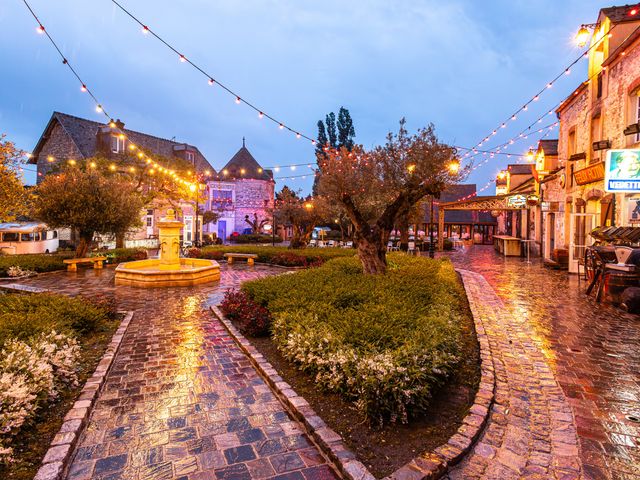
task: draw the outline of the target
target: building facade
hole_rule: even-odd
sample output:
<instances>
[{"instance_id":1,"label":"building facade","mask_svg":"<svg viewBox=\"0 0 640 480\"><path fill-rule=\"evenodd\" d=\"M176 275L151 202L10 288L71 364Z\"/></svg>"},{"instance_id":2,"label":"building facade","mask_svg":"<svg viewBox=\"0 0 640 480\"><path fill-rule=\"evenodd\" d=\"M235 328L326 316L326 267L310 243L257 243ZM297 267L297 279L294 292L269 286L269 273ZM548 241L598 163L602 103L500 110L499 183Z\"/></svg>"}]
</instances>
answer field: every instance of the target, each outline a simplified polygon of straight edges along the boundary
<instances>
[{"instance_id":1,"label":"building facade","mask_svg":"<svg viewBox=\"0 0 640 480\"><path fill-rule=\"evenodd\" d=\"M270 171L264 171L244 146L218 174L198 148L189 144L161 138L127 129L121 120L114 122L115 128L101 123L54 111L30 157L30 163L37 165L37 182L41 181L49 172L64 164L79 162L96 157L123 164L130 158L128 139L139 147L168 162L179 159L182 165L191 165L195 176L205 185L197 204L194 198L174 201L172 206L167 201L153 200L141 213L142 227L129 232L125 242L127 246L152 246L158 235L157 224L168 208L176 208L184 223L182 241L190 245L207 234L226 240L234 231L240 232L249 225L244 221L246 215L264 215L273 205L273 177ZM202 225L203 212L208 210L217 213L221 219L208 225ZM58 233L61 240L70 240L70 232L62 230ZM114 240L102 239L104 244L110 245ZM126 133L125 138L120 137L119 132ZM196 206L199 213L196 217Z\"/></svg>"},{"instance_id":2,"label":"building facade","mask_svg":"<svg viewBox=\"0 0 640 480\"><path fill-rule=\"evenodd\" d=\"M563 244L569 250L569 271L577 271L579 260L583 257L585 247L591 243L589 232L597 226L625 226L639 222L638 215L633 213L640 201L640 182L633 185L633 179L640 178L640 158L632 151L640 148L640 33L640 16L632 5L601 9L591 39L589 58L588 78L557 109L560 126L558 147L559 167L554 185L549 185L549 194L558 197L558 189L564 188L564 196L556 216L554 231L547 234L547 241L552 234L555 245ZM613 191L614 183L605 184L606 170L610 169L610 176L615 177L623 164L630 182L624 182L624 191ZM612 163L611 157L618 150L630 151L628 160Z\"/></svg>"}]
</instances>

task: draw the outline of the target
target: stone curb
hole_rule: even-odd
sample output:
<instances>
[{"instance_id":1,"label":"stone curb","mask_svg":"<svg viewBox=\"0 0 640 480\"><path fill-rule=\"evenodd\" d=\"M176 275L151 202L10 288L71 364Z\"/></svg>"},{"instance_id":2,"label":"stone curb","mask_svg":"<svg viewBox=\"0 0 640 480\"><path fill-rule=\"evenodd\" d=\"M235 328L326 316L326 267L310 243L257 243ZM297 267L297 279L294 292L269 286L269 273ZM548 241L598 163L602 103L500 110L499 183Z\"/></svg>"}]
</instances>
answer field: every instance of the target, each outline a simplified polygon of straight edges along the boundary
<instances>
[{"instance_id":1,"label":"stone curb","mask_svg":"<svg viewBox=\"0 0 640 480\"><path fill-rule=\"evenodd\" d=\"M318 416L305 399L297 394L288 383L283 380L269 362L251 344L222 313L217 306L210 306L211 311L222 323L231 336L274 392L280 401L296 420L303 424L308 434L315 442L319 448L331 461L344 478L351 480L376 480L367 469L344 444L339 434L330 429L322 419Z\"/></svg>"},{"instance_id":2,"label":"stone curb","mask_svg":"<svg viewBox=\"0 0 640 480\"><path fill-rule=\"evenodd\" d=\"M73 406L67 413L60 429L52 441L48 450L43 459L42 464L33 480L61 480L66 469L69 465L75 445L80 435L81 430L86 423L108 372L116 355L128 326L133 316L133 311L125 312L124 317L106 349L93 374L86 382Z\"/></svg>"},{"instance_id":3,"label":"stone curb","mask_svg":"<svg viewBox=\"0 0 640 480\"><path fill-rule=\"evenodd\" d=\"M418 456L388 476L384 480L434 480L442 477L450 467L458 463L470 450L486 426L494 399L495 385L495 371L489 340L476 307L470 299L469 304L473 317L480 353L481 378L474 401L457 432L446 442L432 451ZM327 426L323 420L316 414L304 398L300 397L278 374L268 361L264 358L221 312L215 305L211 309L283 403L306 428L308 433L315 439L321 449L334 463L346 478L352 480L371 480L376 479L343 443L341 437ZM467 293L467 299L471 298L465 279L466 270L457 270Z\"/></svg>"}]
</instances>

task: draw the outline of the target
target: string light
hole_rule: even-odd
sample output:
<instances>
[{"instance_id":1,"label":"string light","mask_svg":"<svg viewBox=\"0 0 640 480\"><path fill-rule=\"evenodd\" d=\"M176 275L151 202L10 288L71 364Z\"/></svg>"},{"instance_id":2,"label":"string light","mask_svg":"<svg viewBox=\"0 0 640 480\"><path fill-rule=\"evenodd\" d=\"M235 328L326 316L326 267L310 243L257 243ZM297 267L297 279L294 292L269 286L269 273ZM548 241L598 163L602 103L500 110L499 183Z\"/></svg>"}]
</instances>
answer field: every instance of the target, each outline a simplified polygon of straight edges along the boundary
<instances>
[{"instance_id":1,"label":"string light","mask_svg":"<svg viewBox=\"0 0 640 480\"><path fill-rule=\"evenodd\" d=\"M202 67L189 60L170 43L149 27L136 16L128 10L116 0L112 0L113 4L140 26L145 34L150 34L163 44L163 45L174 53L179 55L195 69L200 73L206 76L208 80L211 80L219 85L225 91L236 98L238 103L242 103L257 112L261 113L264 111L243 98L230 88L220 82L211 75ZM272 115L262 114L270 120L293 133L300 132L291 128L283 122L275 119ZM312 142L313 138L304 134L299 134Z\"/></svg>"}]
</instances>

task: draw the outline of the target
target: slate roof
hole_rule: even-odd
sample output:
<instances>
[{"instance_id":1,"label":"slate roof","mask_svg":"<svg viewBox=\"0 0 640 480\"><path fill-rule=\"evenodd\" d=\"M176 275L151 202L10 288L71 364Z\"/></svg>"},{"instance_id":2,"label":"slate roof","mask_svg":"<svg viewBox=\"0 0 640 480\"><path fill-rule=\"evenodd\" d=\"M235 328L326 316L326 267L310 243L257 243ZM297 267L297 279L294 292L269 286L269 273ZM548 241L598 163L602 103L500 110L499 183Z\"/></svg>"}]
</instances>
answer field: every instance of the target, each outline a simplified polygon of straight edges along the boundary
<instances>
[{"instance_id":1,"label":"slate roof","mask_svg":"<svg viewBox=\"0 0 640 480\"><path fill-rule=\"evenodd\" d=\"M532 170L532 164L509 164L507 168L511 175L533 175Z\"/></svg>"},{"instance_id":2,"label":"slate roof","mask_svg":"<svg viewBox=\"0 0 640 480\"><path fill-rule=\"evenodd\" d=\"M51 130L57 121L65 131L76 146L84 158L89 158L97 155L97 133L99 129L106 126L106 124L54 111L48 124L33 151L33 156L29 163L36 163L39 154L46 141ZM170 158L176 157L174 147L183 147L188 144L165 139L140 132L123 128L124 133L137 145L158 155ZM215 171L201 152L195 146L189 145L190 149L195 151L196 168L201 171L207 169Z\"/></svg>"},{"instance_id":3,"label":"slate roof","mask_svg":"<svg viewBox=\"0 0 640 480\"><path fill-rule=\"evenodd\" d=\"M469 224L476 223L497 224L497 219L486 212L467 210L448 210L445 215L445 224ZM464 197L466 197L476 192L477 190L476 184L459 184L450 186L442 193L438 202L443 203L454 202ZM425 212L425 222L430 224L430 209L427 201ZM434 222L438 222L438 209L434 206Z\"/></svg>"},{"instance_id":4,"label":"slate roof","mask_svg":"<svg viewBox=\"0 0 640 480\"><path fill-rule=\"evenodd\" d=\"M538 143L538 148L543 150L545 156L558 156L558 139L551 139L549 140L540 140Z\"/></svg>"},{"instance_id":5,"label":"slate roof","mask_svg":"<svg viewBox=\"0 0 640 480\"><path fill-rule=\"evenodd\" d=\"M605 16L609 18L612 23L618 23L638 21L640 18L640 12L635 15L630 15L630 11L635 8L636 9L640 8L638 4L630 4L632 5L617 6L613 6L601 9L600 14Z\"/></svg>"},{"instance_id":6,"label":"slate roof","mask_svg":"<svg viewBox=\"0 0 640 480\"><path fill-rule=\"evenodd\" d=\"M261 166L255 159L244 144L238 151L220 171L222 178L229 179L240 179L273 180L273 174L271 170L264 170ZM245 173L241 173L243 169ZM223 173L226 171L226 175Z\"/></svg>"}]
</instances>

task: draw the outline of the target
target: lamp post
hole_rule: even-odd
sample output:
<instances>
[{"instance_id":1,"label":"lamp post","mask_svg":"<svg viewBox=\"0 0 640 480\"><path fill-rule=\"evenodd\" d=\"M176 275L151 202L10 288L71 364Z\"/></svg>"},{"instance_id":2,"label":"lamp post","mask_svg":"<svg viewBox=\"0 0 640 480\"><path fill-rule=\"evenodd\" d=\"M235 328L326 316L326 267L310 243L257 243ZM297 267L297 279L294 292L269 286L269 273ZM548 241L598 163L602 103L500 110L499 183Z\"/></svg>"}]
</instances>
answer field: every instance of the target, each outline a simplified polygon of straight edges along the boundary
<instances>
[{"instance_id":1,"label":"lamp post","mask_svg":"<svg viewBox=\"0 0 640 480\"><path fill-rule=\"evenodd\" d=\"M199 183L193 183L189 185L190 191L195 193L195 213L194 217L195 223L195 238L193 243L197 247L199 247L199 243L198 238L199 240L198 232L199 234L198 224L199 196Z\"/></svg>"},{"instance_id":2,"label":"lamp post","mask_svg":"<svg viewBox=\"0 0 640 480\"><path fill-rule=\"evenodd\" d=\"M432 194L430 197L430 219L429 226L430 232L429 234L430 238L429 247L429 257L434 259L435 255L435 249L433 232L434 212L434 198Z\"/></svg>"}]
</instances>

